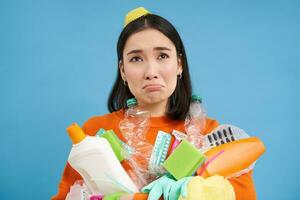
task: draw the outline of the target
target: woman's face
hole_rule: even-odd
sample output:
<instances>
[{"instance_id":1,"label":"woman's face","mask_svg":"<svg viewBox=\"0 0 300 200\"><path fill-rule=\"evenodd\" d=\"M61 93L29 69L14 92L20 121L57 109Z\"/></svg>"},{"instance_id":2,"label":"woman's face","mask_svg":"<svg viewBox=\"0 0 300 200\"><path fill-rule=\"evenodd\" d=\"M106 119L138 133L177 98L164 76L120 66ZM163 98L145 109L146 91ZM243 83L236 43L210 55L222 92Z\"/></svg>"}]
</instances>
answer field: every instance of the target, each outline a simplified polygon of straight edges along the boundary
<instances>
[{"instance_id":1,"label":"woman's face","mask_svg":"<svg viewBox=\"0 0 300 200\"><path fill-rule=\"evenodd\" d=\"M161 104L159 103L166 105L168 99L175 90L177 81L177 75L182 74L182 65L181 59L177 57L176 49L172 41L159 31L155 29L146 29L130 36L125 45L123 53L123 61L120 65L120 70L122 78L127 81L128 86L131 92L135 97L140 105Z\"/></svg>"}]
</instances>

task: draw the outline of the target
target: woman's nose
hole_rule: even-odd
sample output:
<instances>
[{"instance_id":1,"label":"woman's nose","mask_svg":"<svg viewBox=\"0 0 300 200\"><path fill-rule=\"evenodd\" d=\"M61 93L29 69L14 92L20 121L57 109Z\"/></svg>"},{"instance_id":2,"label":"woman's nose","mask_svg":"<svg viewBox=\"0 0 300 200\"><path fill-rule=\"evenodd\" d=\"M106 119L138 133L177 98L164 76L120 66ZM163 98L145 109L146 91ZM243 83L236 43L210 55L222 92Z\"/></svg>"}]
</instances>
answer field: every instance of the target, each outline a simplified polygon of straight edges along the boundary
<instances>
[{"instance_id":1,"label":"woman's nose","mask_svg":"<svg viewBox=\"0 0 300 200\"><path fill-rule=\"evenodd\" d=\"M146 76L146 80L148 80L157 79L158 77L159 76L152 74L150 74Z\"/></svg>"},{"instance_id":2,"label":"woman's nose","mask_svg":"<svg viewBox=\"0 0 300 200\"><path fill-rule=\"evenodd\" d=\"M149 62L147 66L147 68L145 74L145 79L147 80L156 79L158 78L157 67L155 63L153 62Z\"/></svg>"}]
</instances>

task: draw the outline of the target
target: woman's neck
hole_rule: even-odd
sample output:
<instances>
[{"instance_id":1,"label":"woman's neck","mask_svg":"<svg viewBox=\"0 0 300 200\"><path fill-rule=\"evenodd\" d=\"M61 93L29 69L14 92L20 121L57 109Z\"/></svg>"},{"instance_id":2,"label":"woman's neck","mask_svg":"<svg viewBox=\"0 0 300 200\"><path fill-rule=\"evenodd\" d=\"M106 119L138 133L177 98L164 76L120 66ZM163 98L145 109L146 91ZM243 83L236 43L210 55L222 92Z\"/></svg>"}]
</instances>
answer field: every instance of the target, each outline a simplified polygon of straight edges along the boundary
<instances>
[{"instance_id":1,"label":"woman's neck","mask_svg":"<svg viewBox=\"0 0 300 200\"><path fill-rule=\"evenodd\" d=\"M159 103L149 104L139 105L140 109L146 110L150 112L152 118L153 117L158 117L165 116L165 114L167 102L157 102Z\"/></svg>"}]
</instances>

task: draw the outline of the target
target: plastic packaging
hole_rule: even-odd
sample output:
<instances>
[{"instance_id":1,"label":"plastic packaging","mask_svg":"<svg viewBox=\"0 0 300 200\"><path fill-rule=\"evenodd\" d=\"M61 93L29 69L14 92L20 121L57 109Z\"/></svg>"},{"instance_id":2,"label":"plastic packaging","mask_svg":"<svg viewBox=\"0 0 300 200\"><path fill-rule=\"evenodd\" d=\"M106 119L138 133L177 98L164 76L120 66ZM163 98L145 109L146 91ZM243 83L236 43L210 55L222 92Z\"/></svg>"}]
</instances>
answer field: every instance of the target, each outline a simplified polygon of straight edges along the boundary
<instances>
[{"instance_id":1,"label":"plastic packaging","mask_svg":"<svg viewBox=\"0 0 300 200\"><path fill-rule=\"evenodd\" d=\"M103 199L103 195L99 194L92 194L91 192L86 185L83 180L78 180L74 182L74 183L70 188L70 190L65 199L66 200L101 200Z\"/></svg>"},{"instance_id":2,"label":"plastic packaging","mask_svg":"<svg viewBox=\"0 0 300 200\"><path fill-rule=\"evenodd\" d=\"M205 123L206 113L203 107L202 103L202 99L200 96L196 95L192 95L191 100L189 111L187 117L186 116L184 127L185 125L185 130L187 134L187 141L188 141L192 144L198 149L204 146L204 137L202 134L202 132L205 126Z\"/></svg>"},{"instance_id":3,"label":"plastic packaging","mask_svg":"<svg viewBox=\"0 0 300 200\"><path fill-rule=\"evenodd\" d=\"M84 182L82 181L84 180L77 180L70 188L70 190L68 194L67 195L65 200L89 200L90 198L91 193Z\"/></svg>"},{"instance_id":4,"label":"plastic packaging","mask_svg":"<svg viewBox=\"0 0 300 200\"><path fill-rule=\"evenodd\" d=\"M205 141L203 146L199 149L202 152L204 152L214 147L227 143L246 138L249 138L249 135L243 130L235 126L228 124L222 124L217 127L212 131L209 133L205 135L204 140Z\"/></svg>"},{"instance_id":5,"label":"plastic packaging","mask_svg":"<svg viewBox=\"0 0 300 200\"><path fill-rule=\"evenodd\" d=\"M110 145L106 139L101 137L95 137L87 136L77 124L73 124L67 128L70 137L73 142L72 148L68 158L68 161L72 167L81 175L85 183L89 189L93 194L101 194L105 195L117 192L124 192L133 193L138 191L136 187L124 169L115 155Z\"/></svg>"},{"instance_id":6,"label":"plastic packaging","mask_svg":"<svg viewBox=\"0 0 300 200\"><path fill-rule=\"evenodd\" d=\"M124 137L127 141L127 143L132 149L129 156L126 158L130 165L133 170L127 170L127 172L137 187L141 188L153 180L153 178L148 169L150 159L153 147L150 143L146 141L146 134L149 128L149 122L150 114L148 111L142 110L137 107L137 102L135 98L127 100L128 109L126 110L124 119L120 122L119 126L120 130Z\"/></svg>"}]
</instances>

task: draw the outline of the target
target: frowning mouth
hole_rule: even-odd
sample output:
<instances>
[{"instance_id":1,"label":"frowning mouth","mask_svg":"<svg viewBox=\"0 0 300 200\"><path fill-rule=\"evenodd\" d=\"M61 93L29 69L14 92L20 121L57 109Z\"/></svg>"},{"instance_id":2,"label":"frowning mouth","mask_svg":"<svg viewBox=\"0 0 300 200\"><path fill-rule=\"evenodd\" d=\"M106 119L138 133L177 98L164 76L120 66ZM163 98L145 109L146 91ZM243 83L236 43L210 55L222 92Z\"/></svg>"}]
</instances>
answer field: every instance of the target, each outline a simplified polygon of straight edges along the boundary
<instances>
[{"instance_id":1,"label":"frowning mouth","mask_svg":"<svg viewBox=\"0 0 300 200\"><path fill-rule=\"evenodd\" d=\"M148 84L144 86L143 85L143 89L147 90L148 91L158 91L162 89L164 87L162 85L158 84Z\"/></svg>"}]
</instances>

